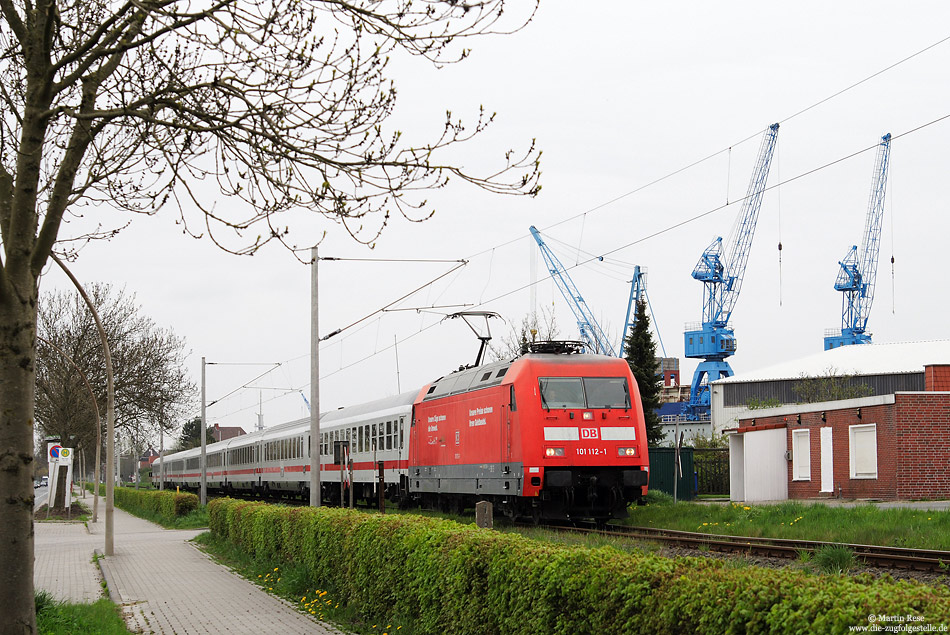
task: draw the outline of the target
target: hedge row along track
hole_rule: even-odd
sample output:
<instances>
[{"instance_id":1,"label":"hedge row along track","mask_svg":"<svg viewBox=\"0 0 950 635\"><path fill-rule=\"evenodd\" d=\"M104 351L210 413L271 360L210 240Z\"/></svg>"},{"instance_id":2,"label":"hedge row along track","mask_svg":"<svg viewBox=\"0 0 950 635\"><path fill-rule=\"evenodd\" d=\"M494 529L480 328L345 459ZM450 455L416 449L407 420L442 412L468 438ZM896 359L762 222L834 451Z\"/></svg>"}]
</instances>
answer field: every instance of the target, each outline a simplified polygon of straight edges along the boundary
<instances>
[{"instance_id":1,"label":"hedge row along track","mask_svg":"<svg viewBox=\"0 0 950 635\"><path fill-rule=\"evenodd\" d=\"M950 572L950 551L943 551L907 548L789 539L721 535L641 527L610 526L606 529L592 529L579 527L545 526L544 529L613 536L666 543L688 548L794 559L802 552L813 552L824 546L841 546L852 550L856 556L870 566L946 573Z\"/></svg>"}]
</instances>

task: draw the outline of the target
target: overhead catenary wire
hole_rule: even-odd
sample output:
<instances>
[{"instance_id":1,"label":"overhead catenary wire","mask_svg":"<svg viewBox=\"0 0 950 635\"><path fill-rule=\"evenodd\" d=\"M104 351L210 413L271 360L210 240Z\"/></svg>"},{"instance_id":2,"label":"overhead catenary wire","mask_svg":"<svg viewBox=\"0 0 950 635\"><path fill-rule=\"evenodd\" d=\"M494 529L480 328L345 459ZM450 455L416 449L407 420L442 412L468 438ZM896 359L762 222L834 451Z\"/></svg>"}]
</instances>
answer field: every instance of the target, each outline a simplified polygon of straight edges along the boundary
<instances>
[{"instance_id":1,"label":"overhead catenary wire","mask_svg":"<svg viewBox=\"0 0 950 635\"><path fill-rule=\"evenodd\" d=\"M716 213L724 209L730 205L719 205L630 242L604 252L604 256L612 254L657 237ZM771 190L806 177L858 156L864 153L877 148L880 144L876 143L828 162L767 187L765 191ZM475 306L481 306L492 303L518 293L552 278L550 274L544 278L518 287L505 292ZM913 134L950 118L950 113L942 116L908 130L901 133L892 135L892 140ZM321 375L320 380L324 379L364 362L374 357L375 353L353 361L326 375ZM431 324L399 340L400 344L417 336L437 325ZM565 267L565 270L570 270L584 265L598 257L593 257L586 261L582 261L576 265ZM730 203L734 204L745 200L749 196L745 196ZM388 347L380 351L387 351Z\"/></svg>"},{"instance_id":2,"label":"overhead catenary wire","mask_svg":"<svg viewBox=\"0 0 950 635\"><path fill-rule=\"evenodd\" d=\"M759 137L765 129L760 129L755 132L732 144L702 157L677 169L633 189L564 219L543 227L538 227L542 232L574 220L589 213L600 210L648 188L652 187L716 157L726 152L731 153L732 148ZM833 93L781 119L777 123L784 124L889 71L950 40L950 36L947 36ZM486 253L490 250L523 240L527 237L522 235L467 256L469 260Z\"/></svg>"},{"instance_id":3,"label":"overhead catenary wire","mask_svg":"<svg viewBox=\"0 0 950 635\"><path fill-rule=\"evenodd\" d=\"M546 230L566 223L609 206L626 198L665 181L718 156L724 152L729 152L729 169L731 173L731 150L735 146L756 138L762 133L758 131L722 149L705 156L622 194L545 227ZM947 36L909 55L782 119L778 123L785 123L897 67L950 40ZM613 254L643 242L662 235L717 212L728 206L730 173L727 173L727 204L711 209L625 244L598 256L591 256L583 262L578 256L576 266L581 266L609 254ZM767 188L766 191L794 181L854 157L876 146L871 146L822 165ZM431 288L432 283L461 268L457 267L392 303L345 327L321 339L323 343L330 337L350 328L374 315L378 314L423 288ZM526 238L521 235L474 253L464 260L470 260ZM536 285L539 280L484 301L480 300L479 305L493 302ZM892 137L894 139L910 134L946 119L949 114ZM419 330L402 339L401 343L426 331L436 325L424 326L424 315ZM320 258L328 260L369 261L385 262L393 259L336 258ZM341 367L334 374L374 356L374 354L343 366L341 357ZM399 262L459 262L455 261L422 259L412 260L403 259ZM894 282L893 231L892 228L892 287ZM779 236L779 264L781 285L781 235ZM348 337L344 335L335 343L340 343L342 350L342 340ZM445 292L448 287L439 294L437 301ZM386 351L387 347L378 352ZM893 212L891 220L893 225Z\"/></svg>"},{"instance_id":4,"label":"overhead catenary wire","mask_svg":"<svg viewBox=\"0 0 950 635\"><path fill-rule=\"evenodd\" d=\"M441 279L449 275L467 264L467 260L455 260L451 262L459 263L455 267L407 293L386 305L355 321L346 326L339 328L320 338L321 342L329 339L346 330L351 328L391 307L392 306L413 295L420 290L429 286Z\"/></svg>"}]
</instances>

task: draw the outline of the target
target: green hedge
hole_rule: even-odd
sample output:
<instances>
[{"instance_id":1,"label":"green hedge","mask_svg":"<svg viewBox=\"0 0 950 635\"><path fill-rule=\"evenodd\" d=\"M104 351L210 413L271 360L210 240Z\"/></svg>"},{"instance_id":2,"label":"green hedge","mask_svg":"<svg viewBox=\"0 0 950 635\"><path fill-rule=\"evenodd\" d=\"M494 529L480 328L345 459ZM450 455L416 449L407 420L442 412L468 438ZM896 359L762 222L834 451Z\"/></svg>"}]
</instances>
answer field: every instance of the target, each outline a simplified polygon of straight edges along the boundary
<instances>
[{"instance_id":1,"label":"green hedge","mask_svg":"<svg viewBox=\"0 0 950 635\"><path fill-rule=\"evenodd\" d=\"M869 626L868 615L922 616L925 624L950 625L950 589L862 576L817 576L798 571L733 566L718 560L629 554L609 547L594 549L548 544L452 522L405 515L374 515L334 508L291 508L221 498L209 503L210 530L253 555L276 562L301 562L307 566L315 586L332 591L336 599L367 619L402 616L413 621L413 633L773 633L848 632L850 626Z\"/></svg>"},{"instance_id":2,"label":"green hedge","mask_svg":"<svg viewBox=\"0 0 950 635\"><path fill-rule=\"evenodd\" d=\"M139 490L132 488L114 487L114 500L116 505L123 509L133 513L138 510L157 513L170 522L174 521L176 517L185 516L199 507L199 498L195 494L179 492L150 490ZM105 485L100 483L100 496L105 494Z\"/></svg>"}]
</instances>

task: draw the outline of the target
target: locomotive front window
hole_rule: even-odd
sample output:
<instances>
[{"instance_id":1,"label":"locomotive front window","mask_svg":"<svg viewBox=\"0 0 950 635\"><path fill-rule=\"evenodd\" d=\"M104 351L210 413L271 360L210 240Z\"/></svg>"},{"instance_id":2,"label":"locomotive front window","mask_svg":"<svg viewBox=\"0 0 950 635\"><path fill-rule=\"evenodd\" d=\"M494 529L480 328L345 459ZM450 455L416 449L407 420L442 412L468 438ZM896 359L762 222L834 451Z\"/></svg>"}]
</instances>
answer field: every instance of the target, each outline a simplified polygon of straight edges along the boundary
<instances>
[{"instance_id":1,"label":"locomotive front window","mask_svg":"<svg viewBox=\"0 0 950 635\"><path fill-rule=\"evenodd\" d=\"M625 378L539 378L542 407L548 409L575 408L616 408L629 409L631 405L628 383Z\"/></svg>"},{"instance_id":2,"label":"locomotive front window","mask_svg":"<svg viewBox=\"0 0 950 635\"><path fill-rule=\"evenodd\" d=\"M581 378L539 378L542 407L549 409L554 408L585 408L585 401L583 384Z\"/></svg>"},{"instance_id":3,"label":"locomotive front window","mask_svg":"<svg viewBox=\"0 0 950 635\"><path fill-rule=\"evenodd\" d=\"M632 406L628 386L626 379L622 378L584 378L584 383L588 408L619 408L628 409Z\"/></svg>"}]
</instances>

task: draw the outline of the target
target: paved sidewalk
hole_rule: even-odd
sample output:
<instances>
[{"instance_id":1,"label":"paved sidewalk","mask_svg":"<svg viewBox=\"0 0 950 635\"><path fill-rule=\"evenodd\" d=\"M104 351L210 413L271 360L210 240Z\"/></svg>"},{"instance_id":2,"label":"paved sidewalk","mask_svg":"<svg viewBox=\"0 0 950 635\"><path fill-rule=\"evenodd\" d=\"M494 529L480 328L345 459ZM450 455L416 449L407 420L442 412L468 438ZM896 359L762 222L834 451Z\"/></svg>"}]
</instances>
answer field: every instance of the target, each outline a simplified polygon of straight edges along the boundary
<instances>
[{"instance_id":1,"label":"paved sidewalk","mask_svg":"<svg viewBox=\"0 0 950 635\"><path fill-rule=\"evenodd\" d=\"M93 602L104 596L99 569L92 561L94 550L102 547L102 538L90 534L83 523L49 522L34 522L34 584L36 588L48 591L58 600L73 602Z\"/></svg>"},{"instance_id":2,"label":"paved sidewalk","mask_svg":"<svg viewBox=\"0 0 950 635\"><path fill-rule=\"evenodd\" d=\"M336 634L341 632L311 618L212 560L188 541L204 530L167 530L116 508L114 513L115 526L114 555L99 560L111 599L122 606L130 629L138 632L163 634L204 633L263 633L279 631L283 633ZM104 504L101 500L99 523L88 523L89 530L82 524L36 523L36 548L35 581L37 587L50 590L56 597L76 601L95 601L102 591L98 569L92 562L93 550L103 550Z\"/></svg>"}]
</instances>

